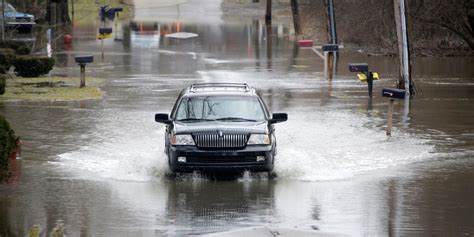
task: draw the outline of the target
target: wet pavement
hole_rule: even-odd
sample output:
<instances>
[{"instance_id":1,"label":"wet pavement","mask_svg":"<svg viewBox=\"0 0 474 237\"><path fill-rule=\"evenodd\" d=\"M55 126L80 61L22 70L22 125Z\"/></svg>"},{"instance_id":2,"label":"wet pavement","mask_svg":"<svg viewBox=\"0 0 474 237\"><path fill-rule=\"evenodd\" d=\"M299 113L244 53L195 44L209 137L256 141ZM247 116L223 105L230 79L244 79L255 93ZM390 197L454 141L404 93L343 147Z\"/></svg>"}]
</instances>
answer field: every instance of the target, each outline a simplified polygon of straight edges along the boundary
<instances>
[{"instance_id":1,"label":"wet pavement","mask_svg":"<svg viewBox=\"0 0 474 237\"><path fill-rule=\"evenodd\" d=\"M474 58L415 58L413 71L419 93L410 102L408 111L403 101L395 101L394 128L391 139L385 136L386 115L389 101L380 96L382 87L392 87L396 82L396 59L341 52L335 79L329 83L323 76L323 61L309 49L295 49L290 21L276 21L271 29L271 46L263 18L236 19L217 1L195 1L182 1L179 5L157 5L147 9L137 4L135 19L120 22L117 34L105 41L105 59L100 58L100 41L93 39L97 28L78 26L72 50L55 52L59 65L53 72L57 74L78 76L79 68L74 63L74 54L93 54L96 62L86 67L88 75L104 78L104 99L76 102L1 102L0 109L24 142L22 158L12 162L12 176L9 183L0 185L0 236L24 236L32 225L39 224L45 234L51 232L57 221L62 220L69 236L179 236L212 233L256 226L283 227L309 231L314 230L360 236L472 236L474 232L474 192L471 188L474 177ZM245 82L260 89L271 111L289 113L289 121L276 125L279 150L275 171L278 177L270 180L265 174L244 174L236 179L214 180L199 174L184 175L173 179L166 178L167 164L163 149L164 126L153 121L155 112L169 112L180 90L193 82ZM357 81L347 68L348 62L366 62L381 75L381 80L374 82L374 99L367 99L367 86ZM188 39L171 39L163 36L178 31L197 33L199 37ZM210 20L193 20L192 16L208 11Z\"/></svg>"}]
</instances>

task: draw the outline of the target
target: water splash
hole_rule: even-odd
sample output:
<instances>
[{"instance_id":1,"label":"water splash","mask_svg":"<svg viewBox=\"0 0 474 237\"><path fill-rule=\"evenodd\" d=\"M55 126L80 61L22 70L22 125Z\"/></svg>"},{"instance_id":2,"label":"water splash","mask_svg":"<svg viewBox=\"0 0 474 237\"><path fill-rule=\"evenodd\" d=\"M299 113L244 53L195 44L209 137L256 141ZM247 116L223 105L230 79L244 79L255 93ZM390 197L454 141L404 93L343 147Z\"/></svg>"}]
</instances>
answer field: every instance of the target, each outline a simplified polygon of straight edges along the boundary
<instances>
[{"instance_id":1,"label":"water splash","mask_svg":"<svg viewBox=\"0 0 474 237\"><path fill-rule=\"evenodd\" d=\"M153 121L153 113L149 112L122 112L112 111L111 114L99 115L97 130L89 136L95 137L90 145L86 145L77 150L59 155L58 161L51 162L91 179L98 178L132 181L149 181L158 178L164 177L168 170L168 166L166 157L163 151L164 149L163 138L164 126Z\"/></svg>"},{"instance_id":2,"label":"water splash","mask_svg":"<svg viewBox=\"0 0 474 237\"><path fill-rule=\"evenodd\" d=\"M432 157L433 146L428 144L427 140L412 135L402 130L395 129L391 138L387 138L381 128L366 126L373 122L367 117L347 111L320 111L309 114L293 114L286 124L277 125L279 149L279 153L276 159L276 172L281 179L290 179L310 181L344 179L372 170L422 161Z\"/></svg>"},{"instance_id":3,"label":"water splash","mask_svg":"<svg viewBox=\"0 0 474 237\"><path fill-rule=\"evenodd\" d=\"M432 157L433 145L429 145L427 140L410 134L402 130L394 129L392 138L388 140L383 129L369 125L375 123L373 119L350 111L338 110L327 111L321 110L308 112L290 112L290 119L285 123L276 125L278 145L278 153L275 164L275 171L279 179L285 179L311 181L344 179L367 172L372 170L422 161ZM163 151L164 146L163 137L164 127L152 121L150 113L139 113L121 114L119 120L112 118L100 118L103 123L99 126L96 136L104 136L94 145L85 146L78 150L60 155L58 161L54 162L60 166L75 170L82 174L86 171L88 178L92 172L92 177L132 181L147 181L164 178L168 171L167 158ZM247 172L237 180L244 182L254 179L269 179L266 173L259 174ZM185 180L208 180L200 172L176 177Z\"/></svg>"},{"instance_id":4,"label":"water splash","mask_svg":"<svg viewBox=\"0 0 474 237\"><path fill-rule=\"evenodd\" d=\"M179 173L177 174L173 177L172 178L176 180L189 181L193 181L197 182L202 181L208 181L210 180L208 176L198 171L195 171L191 173Z\"/></svg>"}]
</instances>

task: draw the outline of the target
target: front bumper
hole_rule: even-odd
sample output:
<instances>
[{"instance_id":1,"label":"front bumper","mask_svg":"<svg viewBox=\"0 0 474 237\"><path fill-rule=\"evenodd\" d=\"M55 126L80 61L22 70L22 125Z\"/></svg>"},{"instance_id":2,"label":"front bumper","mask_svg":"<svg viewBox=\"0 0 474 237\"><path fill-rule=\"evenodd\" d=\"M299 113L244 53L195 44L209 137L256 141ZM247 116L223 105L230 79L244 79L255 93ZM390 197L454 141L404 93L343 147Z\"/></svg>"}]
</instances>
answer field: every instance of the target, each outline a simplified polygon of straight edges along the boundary
<instances>
[{"instance_id":1,"label":"front bumper","mask_svg":"<svg viewBox=\"0 0 474 237\"><path fill-rule=\"evenodd\" d=\"M5 28L9 29L26 30L31 30L36 23L34 22L5 22Z\"/></svg>"},{"instance_id":2,"label":"front bumper","mask_svg":"<svg viewBox=\"0 0 474 237\"><path fill-rule=\"evenodd\" d=\"M247 170L255 172L267 172L272 171L274 166L273 147L272 145L254 145L250 146L246 146L244 149L234 150L209 150L199 149L194 146L171 146L169 154L169 164L171 172L181 172L206 171L213 172L240 171ZM186 162L178 161L178 157L186 157ZM262 161L257 161L257 156L261 159L264 157Z\"/></svg>"}]
</instances>

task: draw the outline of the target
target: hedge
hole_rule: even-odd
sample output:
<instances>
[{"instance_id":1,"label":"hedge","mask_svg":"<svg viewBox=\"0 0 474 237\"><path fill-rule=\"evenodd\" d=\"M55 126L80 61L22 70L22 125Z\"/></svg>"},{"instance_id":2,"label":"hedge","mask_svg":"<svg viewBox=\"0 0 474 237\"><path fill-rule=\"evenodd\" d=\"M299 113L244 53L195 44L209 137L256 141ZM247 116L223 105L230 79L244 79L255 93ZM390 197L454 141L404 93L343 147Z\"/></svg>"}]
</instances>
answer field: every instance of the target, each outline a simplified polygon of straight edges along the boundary
<instances>
[{"instance_id":1,"label":"hedge","mask_svg":"<svg viewBox=\"0 0 474 237\"><path fill-rule=\"evenodd\" d=\"M14 70L16 75L24 77L36 77L47 74L52 70L55 63L55 60L51 58L45 57L17 56L13 61Z\"/></svg>"},{"instance_id":2,"label":"hedge","mask_svg":"<svg viewBox=\"0 0 474 237\"><path fill-rule=\"evenodd\" d=\"M3 41L5 42L0 42L0 48L10 48L14 50L16 54L21 55L28 55L32 52L31 51L28 46L25 42L7 41Z\"/></svg>"},{"instance_id":3,"label":"hedge","mask_svg":"<svg viewBox=\"0 0 474 237\"><path fill-rule=\"evenodd\" d=\"M9 48L0 48L0 72L1 74L5 74L9 70L12 65L12 62L15 57L15 52L13 49Z\"/></svg>"},{"instance_id":4,"label":"hedge","mask_svg":"<svg viewBox=\"0 0 474 237\"><path fill-rule=\"evenodd\" d=\"M6 77L5 75L1 75L0 73L0 95L3 95L5 93L6 81Z\"/></svg>"},{"instance_id":5,"label":"hedge","mask_svg":"<svg viewBox=\"0 0 474 237\"><path fill-rule=\"evenodd\" d=\"M0 115L0 182L4 182L8 178L9 174L8 167L9 163L10 155L16 148L16 143L19 138L15 136L15 132L11 128L8 122L4 116Z\"/></svg>"}]
</instances>

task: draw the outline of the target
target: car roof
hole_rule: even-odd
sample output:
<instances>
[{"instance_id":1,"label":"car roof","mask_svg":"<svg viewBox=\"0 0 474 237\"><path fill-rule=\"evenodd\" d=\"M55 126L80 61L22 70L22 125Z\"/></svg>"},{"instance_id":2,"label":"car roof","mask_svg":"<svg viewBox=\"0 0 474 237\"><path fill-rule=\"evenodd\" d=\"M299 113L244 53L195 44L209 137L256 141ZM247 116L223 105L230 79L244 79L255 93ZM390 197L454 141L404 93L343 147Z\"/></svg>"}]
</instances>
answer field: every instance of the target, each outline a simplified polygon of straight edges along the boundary
<instances>
[{"instance_id":1,"label":"car roof","mask_svg":"<svg viewBox=\"0 0 474 237\"><path fill-rule=\"evenodd\" d=\"M185 90L185 95L188 96L213 95L230 95L257 96L256 90L245 83L202 83L198 84L193 84Z\"/></svg>"}]
</instances>

